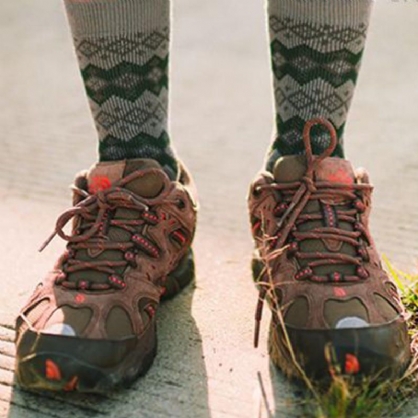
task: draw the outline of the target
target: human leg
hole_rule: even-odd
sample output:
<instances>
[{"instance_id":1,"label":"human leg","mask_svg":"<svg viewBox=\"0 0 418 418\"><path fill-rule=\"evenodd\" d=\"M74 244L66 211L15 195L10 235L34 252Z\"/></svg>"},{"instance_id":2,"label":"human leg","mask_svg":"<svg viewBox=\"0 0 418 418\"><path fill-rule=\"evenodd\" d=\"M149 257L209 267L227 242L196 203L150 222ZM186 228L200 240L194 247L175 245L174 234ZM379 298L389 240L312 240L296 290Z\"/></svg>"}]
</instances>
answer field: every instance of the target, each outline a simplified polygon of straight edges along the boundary
<instances>
[{"instance_id":1,"label":"human leg","mask_svg":"<svg viewBox=\"0 0 418 418\"><path fill-rule=\"evenodd\" d=\"M372 0L338 1L315 0L311 1L301 0L269 0L268 5L268 21L273 75L275 112L275 138L269 153L267 166L270 170L275 161L280 156L304 153L302 134L304 124L309 120L316 117L323 117L331 121L337 132L338 142L332 156L344 157L343 135L350 106L352 100L364 50L373 2ZM322 152L327 146L328 132L319 126L312 129L311 135L314 154Z\"/></svg>"},{"instance_id":2,"label":"human leg","mask_svg":"<svg viewBox=\"0 0 418 418\"><path fill-rule=\"evenodd\" d=\"M102 0L66 0L65 5L82 77L99 138L99 161L108 161L132 158L150 158L177 172L177 163L169 140L168 125L169 52L170 38L170 2L166 0L120 0L116 1Z\"/></svg>"}]
</instances>

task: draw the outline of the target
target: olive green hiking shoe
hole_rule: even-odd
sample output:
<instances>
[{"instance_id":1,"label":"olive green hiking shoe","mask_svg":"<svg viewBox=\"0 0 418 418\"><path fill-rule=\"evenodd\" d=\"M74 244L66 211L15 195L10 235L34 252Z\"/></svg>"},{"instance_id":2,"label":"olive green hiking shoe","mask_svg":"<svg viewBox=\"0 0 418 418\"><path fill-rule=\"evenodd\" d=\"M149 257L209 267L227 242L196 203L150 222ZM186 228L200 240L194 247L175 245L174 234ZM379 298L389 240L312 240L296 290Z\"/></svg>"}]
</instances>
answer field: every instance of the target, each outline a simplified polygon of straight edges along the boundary
<instances>
[{"instance_id":1,"label":"olive green hiking shoe","mask_svg":"<svg viewBox=\"0 0 418 418\"><path fill-rule=\"evenodd\" d=\"M196 221L196 207L191 179L183 168L179 180L171 180L163 169L153 160L138 159L100 163L76 177L74 189L74 206L58 218L55 233L68 242L67 248L45 280L39 284L28 302L21 311L16 323L16 373L18 381L23 387L34 389L61 390L77 390L83 392L105 392L130 383L149 369L156 353L156 313L160 300L174 295L193 279L194 267L191 247ZM66 235L62 228L72 219L72 234Z\"/></svg>"},{"instance_id":2,"label":"olive green hiking shoe","mask_svg":"<svg viewBox=\"0 0 418 418\"><path fill-rule=\"evenodd\" d=\"M253 272L260 294L257 308L255 345L257 345L263 300L267 299L272 312L269 345L271 359L288 376L300 378L304 371L309 377L320 378L330 376L337 370L344 374L376 376L395 376L404 370L410 360L410 344L407 329L405 312L395 286L383 269L368 227L372 187L364 170L354 172L350 163L343 159L330 157L336 145L336 133L331 123L320 118L307 123L304 132L305 155L283 157L276 162L273 173L262 173L250 189L249 202L252 230L256 245ZM327 150L319 156L311 155L310 132L312 126L320 124L326 127L331 133L331 143Z\"/></svg>"}]
</instances>

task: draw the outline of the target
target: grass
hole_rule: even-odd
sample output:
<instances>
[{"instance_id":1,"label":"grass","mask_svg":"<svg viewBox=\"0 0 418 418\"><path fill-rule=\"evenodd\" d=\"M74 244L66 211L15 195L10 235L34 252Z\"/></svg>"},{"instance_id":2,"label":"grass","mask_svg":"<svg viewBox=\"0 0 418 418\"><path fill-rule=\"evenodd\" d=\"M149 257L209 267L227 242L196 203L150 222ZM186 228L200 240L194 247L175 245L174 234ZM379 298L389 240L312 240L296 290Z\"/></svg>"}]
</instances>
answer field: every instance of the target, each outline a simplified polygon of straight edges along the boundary
<instances>
[{"instance_id":1,"label":"grass","mask_svg":"<svg viewBox=\"0 0 418 418\"><path fill-rule=\"evenodd\" d=\"M402 377L395 380L379 382L375 379L365 378L360 382L348 376L343 376L337 371L333 377L330 385L325 389L319 387L312 381L307 382L308 398L305 404L305 412L307 417L316 418L370 418L393 417L399 416L401 410L411 397L417 393L418 387L418 277L404 273L396 269L385 259L386 266L400 290L403 302L410 315L409 320L409 326L412 343L412 362Z\"/></svg>"}]
</instances>

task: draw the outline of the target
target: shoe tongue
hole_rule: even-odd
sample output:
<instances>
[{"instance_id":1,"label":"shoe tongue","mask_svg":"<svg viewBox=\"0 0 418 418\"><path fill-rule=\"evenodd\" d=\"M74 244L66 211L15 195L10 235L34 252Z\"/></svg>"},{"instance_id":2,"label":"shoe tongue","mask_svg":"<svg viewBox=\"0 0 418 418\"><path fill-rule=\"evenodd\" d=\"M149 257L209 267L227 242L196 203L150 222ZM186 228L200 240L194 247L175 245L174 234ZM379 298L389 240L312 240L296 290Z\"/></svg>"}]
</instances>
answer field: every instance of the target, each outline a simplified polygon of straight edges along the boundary
<instances>
[{"instance_id":1,"label":"shoe tongue","mask_svg":"<svg viewBox=\"0 0 418 418\"><path fill-rule=\"evenodd\" d=\"M155 160L147 159L134 159L132 160L125 160L113 162L107 162L99 163L90 170L87 177L88 181L88 188L90 193L97 193L98 191L106 189L119 180L138 170L145 170L155 168L161 169L161 167ZM147 198L152 198L158 195L164 186L164 182L162 173L150 172L134 179L123 186L125 188L140 196Z\"/></svg>"},{"instance_id":2,"label":"shoe tongue","mask_svg":"<svg viewBox=\"0 0 418 418\"><path fill-rule=\"evenodd\" d=\"M352 166L350 162L341 158L329 157L321 161L314 173L314 181L322 181L331 183L346 184L350 185L355 183L355 174ZM300 181L306 173L307 167L306 157L303 155L287 156L278 159L274 167L273 172L274 179L278 183L290 183ZM309 252L333 252L337 250L348 255L355 256L356 254L354 250L350 245L337 242L333 240L308 239L300 243L302 251ZM322 213L324 204L345 210L350 208L350 204L345 198L337 194L336 195L320 201L309 201L301 213ZM347 274L354 274L353 266L343 264L338 266L329 266L327 265L314 268L315 274L324 275L331 273L337 270ZM313 229L325 226L322 221L308 221L299 226L302 232L307 232ZM352 226L349 222L339 221L338 227L350 231L354 230ZM301 266L305 266L307 262L303 261Z\"/></svg>"},{"instance_id":3,"label":"shoe tongue","mask_svg":"<svg viewBox=\"0 0 418 418\"><path fill-rule=\"evenodd\" d=\"M275 164L273 170L273 176L277 183L288 183L297 181L301 180L305 173L307 168L306 161L306 157L303 155L296 155L292 156L285 156L278 159Z\"/></svg>"},{"instance_id":4,"label":"shoe tongue","mask_svg":"<svg viewBox=\"0 0 418 418\"><path fill-rule=\"evenodd\" d=\"M355 184L355 174L352 166L350 162L341 158L329 157L320 162L320 163L315 170L314 175L316 181L325 181L333 183L351 184ZM305 174L307 169L306 157L303 155L298 155L296 156L287 156L279 158L274 166L273 173L274 179L279 183L293 182L301 180Z\"/></svg>"},{"instance_id":5,"label":"shoe tongue","mask_svg":"<svg viewBox=\"0 0 418 418\"><path fill-rule=\"evenodd\" d=\"M161 169L161 167L156 161L148 159L134 159L132 160L109 162L104 162L96 164L89 172L87 176L89 193L95 193L108 188L116 182L138 170L146 170L156 168ZM124 185L123 188L127 189L139 196L146 198L154 198L160 193L164 186L164 174L161 172L156 172L152 171L134 179ZM124 259L123 252L116 250L103 250L99 249L78 250L75 257L77 260L90 262L91 261L120 261ZM94 270L84 270L68 274L68 280L75 282L82 280L99 283L107 283L108 278L108 274ZM131 238L131 233L123 229L116 226L111 226L107 232L107 239L118 242L129 241ZM138 219L139 215L137 211L125 208L117 208L113 215L113 219L121 220L126 219ZM117 274L122 274L124 268L115 268Z\"/></svg>"}]
</instances>

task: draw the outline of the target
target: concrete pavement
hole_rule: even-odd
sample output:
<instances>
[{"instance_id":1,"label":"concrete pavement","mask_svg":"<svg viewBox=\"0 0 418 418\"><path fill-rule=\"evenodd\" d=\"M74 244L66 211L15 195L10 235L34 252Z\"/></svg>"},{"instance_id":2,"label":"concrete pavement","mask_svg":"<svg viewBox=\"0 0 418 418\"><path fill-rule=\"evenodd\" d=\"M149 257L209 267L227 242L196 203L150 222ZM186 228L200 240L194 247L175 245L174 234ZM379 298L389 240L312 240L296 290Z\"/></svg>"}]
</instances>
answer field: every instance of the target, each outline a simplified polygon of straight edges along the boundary
<instances>
[{"instance_id":1,"label":"concrete pavement","mask_svg":"<svg viewBox=\"0 0 418 418\"><path fill-rule=\"evenodd\" d=\"M2 285L0 314L0 415L10 417L83 417L87 416L128 417L300 417L303 398L269 363L264 342L257 351L252 348L253 316L256 294L251 281L249 266L252 245L248 229L245 197L249 183L260 166L270 137L273 116L269 66L263 7L260 1L218 0L199 2L188 0L174 0L174 32L171 81L172 133L178 151L195 176L201 199L200 223L195 245L198 271L196 285L162 307L159 317L159 354L152 370L129 390L104 397L89 397L73 395L28 394L13 386L13 319L19 307L48 269L64 244L56 240L41 256L35 251L52 229L57 215L69 204L69 185L78 170L88 167L95 159L96 141L61 4L58 0L21 0L0 3L0 145L0 196L1 264ZM418 135L415 126L418 97L416 39L418 19L418 2L379 0L376 5L364 62L346 134L347 154L354 164L367 166L376 187L373 231L379 247L398 266L412 272L417 270L418 233ZM404 416L411 416L418 403L411 403ZM268 319L266 314L261 339L265 342Z\"/></svg>"}]
</instances>

